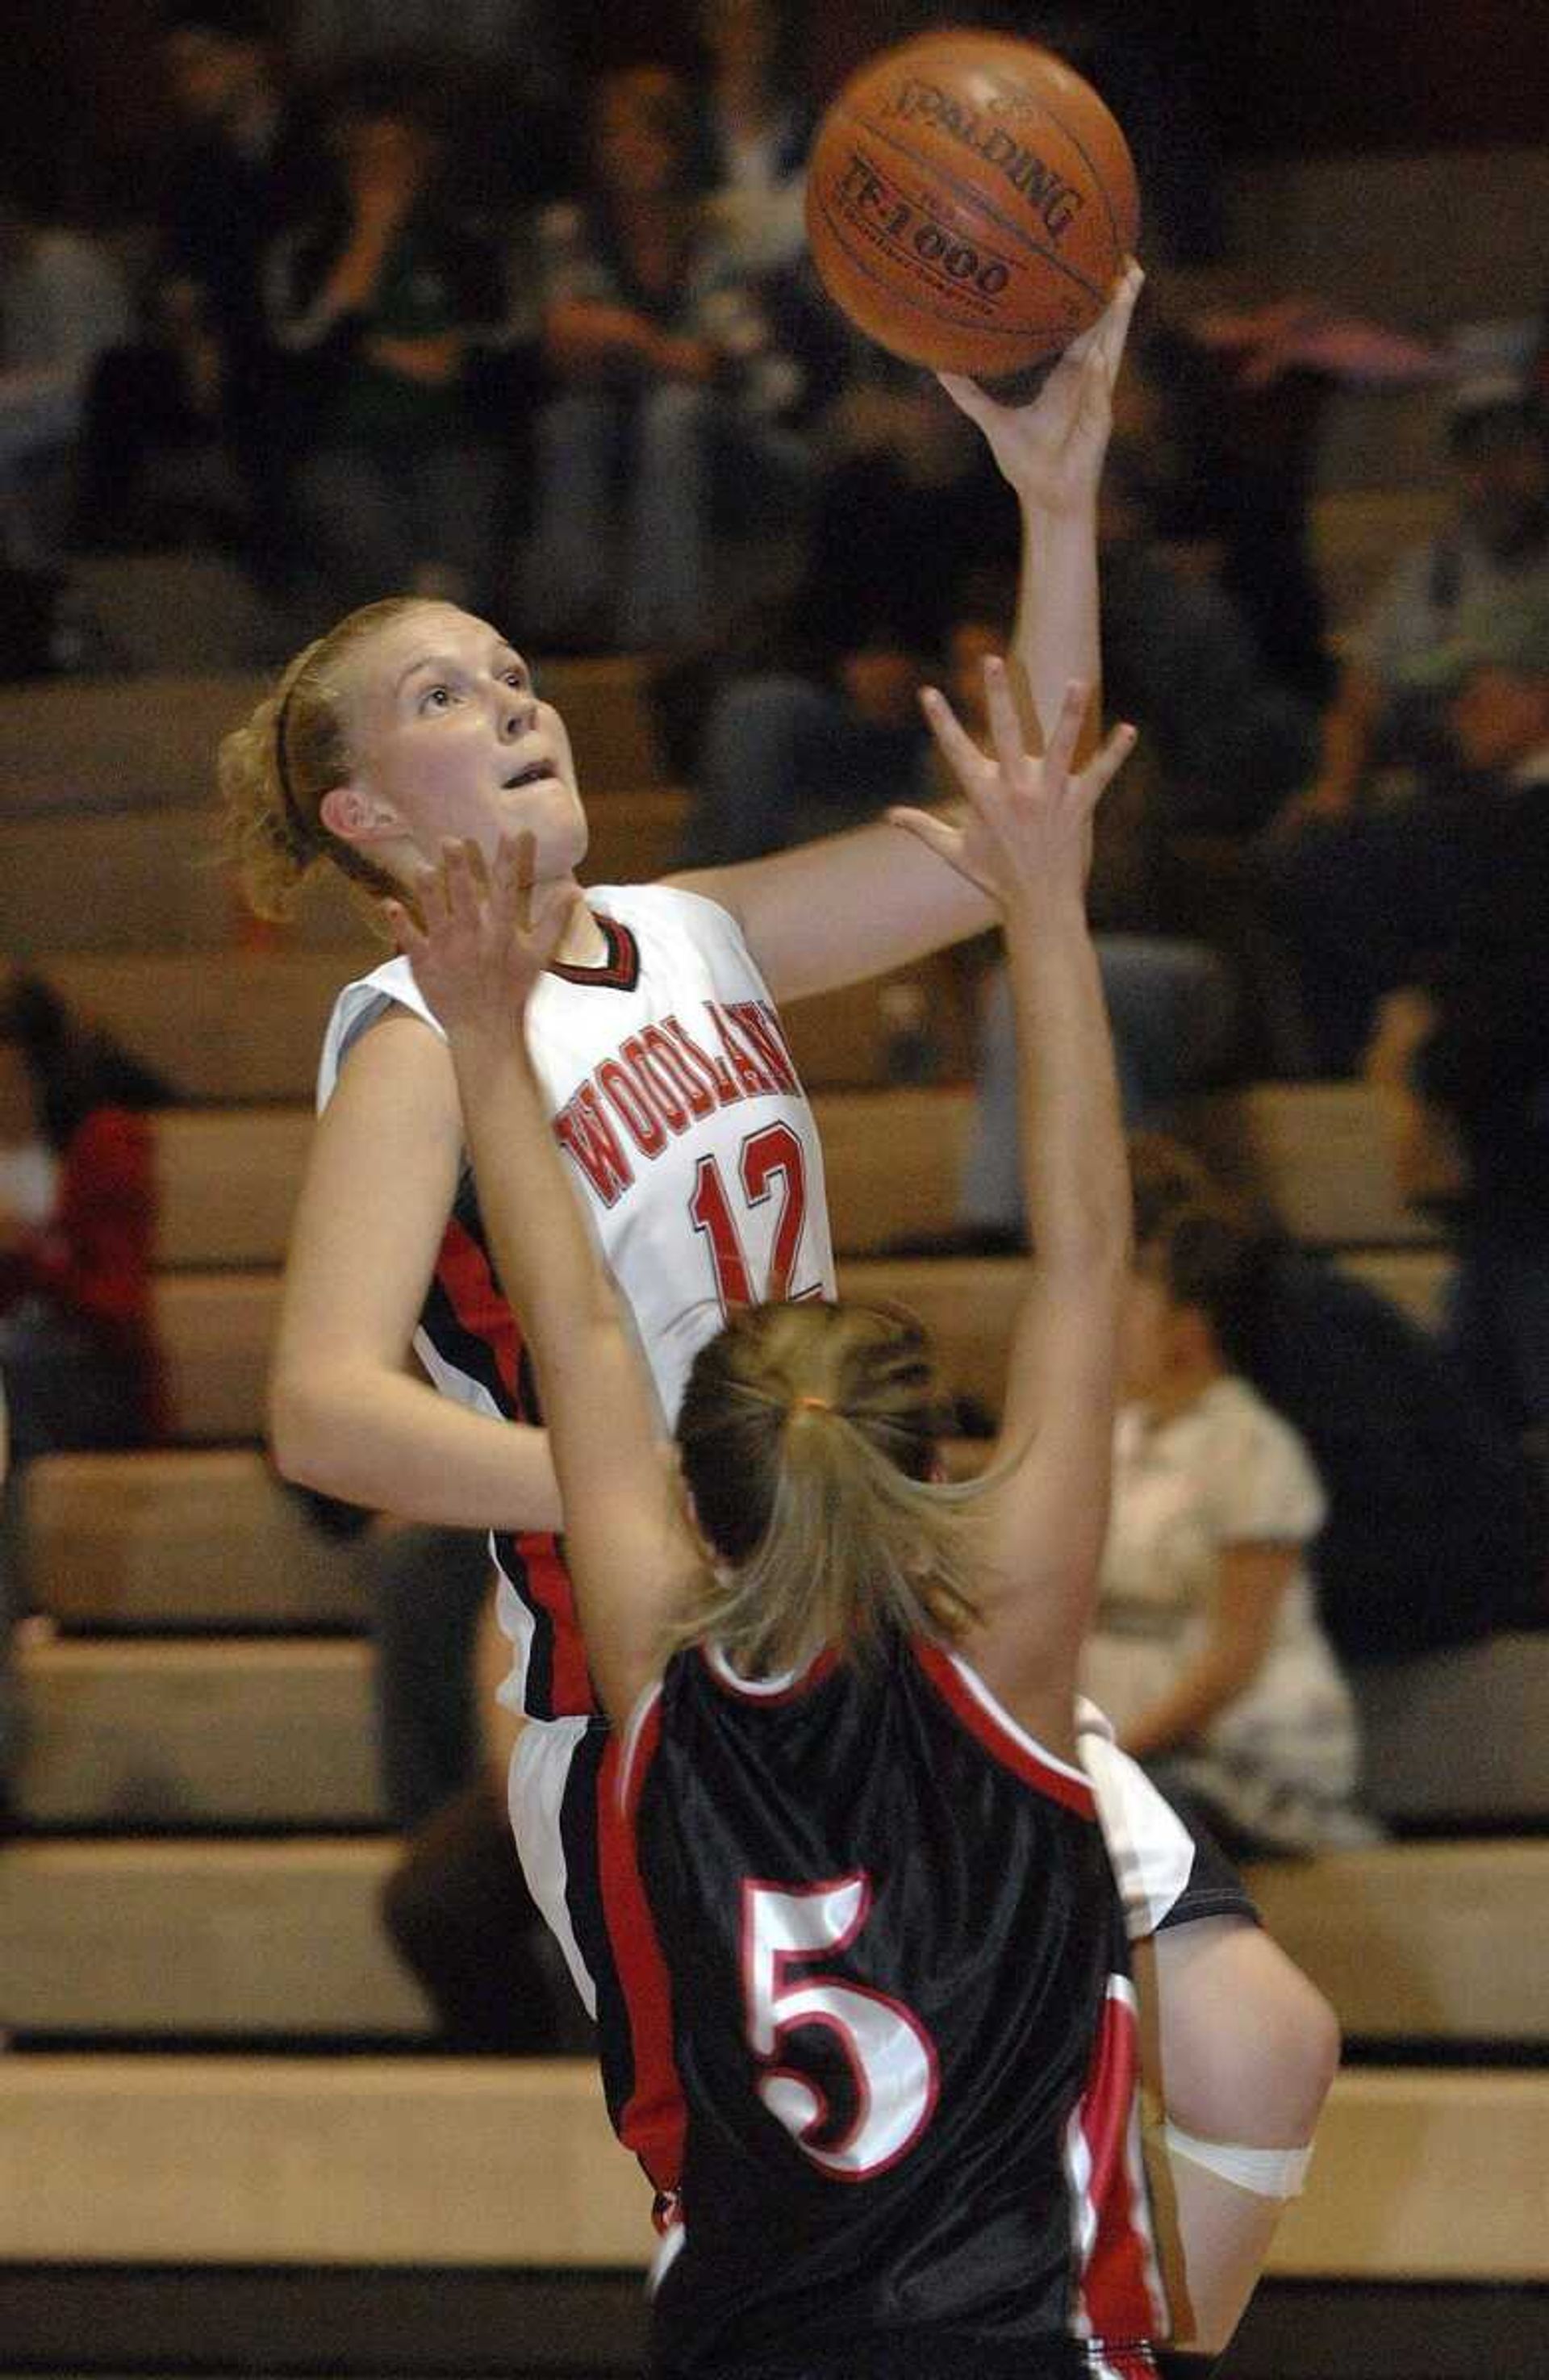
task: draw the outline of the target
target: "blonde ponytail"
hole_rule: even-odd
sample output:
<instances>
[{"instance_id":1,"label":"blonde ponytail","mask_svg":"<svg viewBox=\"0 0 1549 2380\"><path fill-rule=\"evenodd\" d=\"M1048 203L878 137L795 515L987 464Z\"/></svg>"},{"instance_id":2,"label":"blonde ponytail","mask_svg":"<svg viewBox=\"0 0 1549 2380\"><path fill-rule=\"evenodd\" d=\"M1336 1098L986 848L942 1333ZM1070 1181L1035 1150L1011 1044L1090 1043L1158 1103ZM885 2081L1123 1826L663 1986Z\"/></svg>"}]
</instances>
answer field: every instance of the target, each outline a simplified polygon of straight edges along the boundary
<instances>
[{"instance_id":1,"label":"blonde ponytail","mask_svg":"<svg viewBox=\"0 0 1549 2380\"><path fill-rule=\"evenodd\" d=\"M735 1668L749 1676L781 1674L825 1646L863 1657L889 1630L957 1638L975 1618L976 1548L966 1502L977 1489L942 1486L933 1477L942 1415L922 1329L912 1318L887 1309L806 1303L742 1309L695 1362L677 1428L684 1469L701 1527L718 1560L682 1621L680 1643L713 1635Z\"/></svg>"},{"instance_id":2,"label":"blonde ponytail","mask_svg":"<svg viewBox=\"0 0 1549 2380\"><path fill-rule=\"evenodd\" d=\"M348 778L352 761L339 680L339 664L350 652L420 600L394 598L359 608L292 659L272 692L220 745L217 767L227 856L236 870L249 905L258 917L282 921L291 915L303 887L328 868L338 869L373 903L398 890L391 877L330 832L319 814L323 795Z\"/></svg>"}]
</instances>

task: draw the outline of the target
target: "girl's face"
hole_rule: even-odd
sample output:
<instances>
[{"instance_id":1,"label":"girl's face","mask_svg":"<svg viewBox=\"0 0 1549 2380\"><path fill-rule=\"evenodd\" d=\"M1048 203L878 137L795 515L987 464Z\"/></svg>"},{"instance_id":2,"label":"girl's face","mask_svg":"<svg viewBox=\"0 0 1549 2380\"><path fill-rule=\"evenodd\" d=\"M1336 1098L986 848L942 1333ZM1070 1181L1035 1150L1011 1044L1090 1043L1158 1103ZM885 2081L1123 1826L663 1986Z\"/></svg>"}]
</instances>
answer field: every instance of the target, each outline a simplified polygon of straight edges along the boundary
<instances>
[{"instance_id":1,"label":"girl's face","mask_svg":"<svg viewBox=\"0 0 1549 2380\"><path fill-rule=\"evenodd\" d=\"M491 859L502 838L530 831L535 839L537 880L545 882L571 874L584 858L587 836L569 740L558 711L538 698L524 661L491 625L451 605L428 602L385 625L350 661L345 684L355 767L350 786L324 799L347 808L327 822L357 842L407 843L421 862L434 865L447 838L471 840ZM367 833L347 806L357 803Z\"/></svg>"}]
</instances>

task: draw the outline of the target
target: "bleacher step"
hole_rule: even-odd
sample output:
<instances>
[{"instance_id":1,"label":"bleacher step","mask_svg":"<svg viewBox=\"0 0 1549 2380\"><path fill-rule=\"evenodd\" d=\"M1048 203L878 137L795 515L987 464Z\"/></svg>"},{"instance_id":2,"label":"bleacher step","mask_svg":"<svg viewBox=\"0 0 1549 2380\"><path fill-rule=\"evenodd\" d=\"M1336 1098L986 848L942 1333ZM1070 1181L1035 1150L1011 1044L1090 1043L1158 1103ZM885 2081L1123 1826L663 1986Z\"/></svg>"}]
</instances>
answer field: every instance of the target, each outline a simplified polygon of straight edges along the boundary
<instances>
[{"instance_id":1,"label":"bleacher step","mask_svg":"<svg viewBox=\"0 0 1549 2380\"><path fill-rule=\"evenodd\" d=\"M277 1317L280 1280L277 1269L163 1276L157 1281L155 1310L176 1436L188 1442L252 1441L263 1435L267 1367ZM944 1378L953 1391L974 1396L993 1412L1000 1402L1011 1326L1026 1269L1013 1257L860 1257L841 1259L841 1293L865 1300L902 1303L920 1317L933 1335ZM1367 1281L1428 1328L1438 1321L1453 1259L1443 1250L1343 1251L1337 1261L1355 1277Z\"/></svg>"},{"instance_id":2,"label":"bleacher step","mask_svg":"<svg viewBox=\"0 0 1549 2380\"><path fill-rule=\"evenodd\" d=\"M391 1949L379 1915L378 1897L399 1855L397 1841L320 1838L296 1842L14 1842L0 1851L0 2031L46 2037L307 2036L421 2039L431 2028L430 2011Z\"/></svg>"},{"instance_id":3,"label":"bleacher step","mask_svg":"<svg viewBox=\"0 0 1549 2380\"><path fill-rule=\"evenodd\" d=\"M39 1609L55 1621L88 1627L364 1627L369 1613L354 1543L331 1536L309 1518L303 1501L282 1484L256 1450L220 1448L39 1457L28 1473L26 1502L29 1587Z\"/></svg>"},{"instance_id":4,"label":"bleacher step","mask_svg":"<svg viewBox=\"0 0 1549 2380\"><path fill-rule=\"evenodd\" d=\"M1341 1248L1427 1245L1437 1237L1434 1223L1402 1205L1380 1094L1363 1082L1255 1083L1195 1102L1189 1108L1188 1132L1224 1180L1262 1199L1290 1236L1313 1246Z\"/></svg>"},{"instance_id":5,"label":"bleacher step","mask_svg":"<svg viewBox=\"0 0 1549 2380\"><path fill-rule=\"evenodd\" d=\"M351 975L378 963L368 950L355 965L342 953L281 947L272 950L39 954L34 962L74 1007L106 1026L187 1098L218 1103L277 1100L311 1103L321 1037L335 994ZM799 1072L807 1088L884 1087L895 1077L897 988L906 985L925 1021L935 1079L965 1082L973 1069L974 1015L972 988L958 959L950 952L870 982L788 1002L782 1016Z\"/></svg>"},{"instance_id":6,"label":"bleacher step","mask_svg":"<svg viewBox=\"0 0 1549 2380\"><path fill-rule=\"evenodd\" d=\"M420 2032L425 2013L387 1952L376 1899L399 1855L395 1839L320 1839L296 1841L19 1841L0 1852L0 2028L54 2038L323 2033L344 2039ZM1331 1999L1347 2035L1366 2043L1526 2044L1549 2039L1549 2009L1542 1990L1542 1944L1549 1928L1549 1842L1470 1840L1395 1845L1251 1869L1250 1880L1269 1929Z\"/></svg>"},{"instance_id":7,"label":"bleacher step","mask_svg":"<svg viewBox=\"0 0 1549 2380\"><path fill-rule=\"evenodd\" d=\"M47 961L53 954L228 951L254 930L221 849L219 824L212 805L202 810L185 805L108 812L7 819L0 796L0 944L11 958ZM584 872L593 883L633 883L653 880L671 869L681 843L687 797L668 787L605 793L588 804L589 845ZM376 964L381 948L341 877L331 874L308 886L275 939L280 946L332 953L340 981Z\"/></svg>"},{"instance_id":8,"label":"bleacher step","mask_svg":"<svg viewBox=\"0 0 1549 2380\"><path fill-rule=\"evenodd\" d=\"M363 1641L175 1639L153 1643L48 1639L25 1643L18 1667L30 1723L16 1790L17 1807L33 1826L95 1829L277 1826L334 1828L380 1826L383 1815L373 1752L370 1645Z\"/></svg>"},{"instance_id":9,"label":"bleacher step","mask_svg":"<svg viewBox=\"0 0 1549 2380\"><path fill-rule=\"evenodd\" d=\"M0 2260L300 2265L628 2266L645 2263L652 2241L645 2187L609 2133L594 2069L586 2061L137 2058L29 2055L0 2060ZM1342 2074L1325 2113L1307 2195L1285 2216L1270 2261L1276 2274L1373 2278L1538 2280L1544 2273L1542 2142L1549 2107L1549 2077L1541 2073L1410 2070Z\"/></svg>"}]
</instances>

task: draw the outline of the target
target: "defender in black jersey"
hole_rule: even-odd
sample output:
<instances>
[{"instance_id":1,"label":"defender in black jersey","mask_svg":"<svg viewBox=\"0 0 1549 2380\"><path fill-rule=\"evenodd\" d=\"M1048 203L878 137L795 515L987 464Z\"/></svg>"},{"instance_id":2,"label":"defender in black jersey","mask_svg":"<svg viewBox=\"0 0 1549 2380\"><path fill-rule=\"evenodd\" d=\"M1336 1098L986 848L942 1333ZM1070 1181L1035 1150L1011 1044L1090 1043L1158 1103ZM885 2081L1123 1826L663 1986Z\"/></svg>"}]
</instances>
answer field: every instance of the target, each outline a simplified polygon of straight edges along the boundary
<instances>
[{"instance_id":1,"label":"defender in black jersey","mask_svg":"<svg viewBox=\"0 0 1549 2380\"><path fill-rule=\"evenodd\" d=\"M422 993L449 1035L489 1235L510 1298L526 1314L565 1503L571 1568L597 1690L622 1730L603 1767L639 1892L684 2128L656 2275L654 2366L663 2376L1010 2374L1140 2380L1167 2316L1151 2243L1137 2117L1137 2032L1121 1907L1076 1744L1074 1672L1104 1533L1129 1190L1107 1029L1083 900L1095 800L1133 739L1121 730L1079 775L1071 763L1087 690L1071 686L1044 762L1024 754L1005 670L986 674L996 756L986 758L934 697L931 722L974 807L970 824L899 818L1003 903L1025 1056L1029 1206L1036 1251L995 1463L972 1491L936 1484L937 1396L919 1330L906 1316L811 1301L743 1307L694 1362L677 1421L683 1487L663 1462L648 1380L553 1151L520 1013L557 928L560 905L530 892L530 861L504 847L491 884L455 849L418 885L420 920L393 913Z\"/></svg>"},{"instance_id":2,"label":"defender in black jersey","mask_svg":"<svg viewBox=\"0 0 1549 2380\"><path fill-rule=\"evenodd\" d=\"M843 2340L906 2340L910 2371L974 2372L991 2355L1023 2374L1133 2371L1166 2315L1150 2239L1135 2117L1135 2013L1120 1911L1086 1778L1028 1737L963 1661L937 1644L892 1638L865 1664L820 1656L804 1674L751 1684L712 1646L684 1650L636 1711L619 1779L650 1905L672 1967L687 2122L680 2195L658 2262L657 2329L672 2373L712 2374L756 2358L807 2369Z\"/></svg>"}]
</instances>

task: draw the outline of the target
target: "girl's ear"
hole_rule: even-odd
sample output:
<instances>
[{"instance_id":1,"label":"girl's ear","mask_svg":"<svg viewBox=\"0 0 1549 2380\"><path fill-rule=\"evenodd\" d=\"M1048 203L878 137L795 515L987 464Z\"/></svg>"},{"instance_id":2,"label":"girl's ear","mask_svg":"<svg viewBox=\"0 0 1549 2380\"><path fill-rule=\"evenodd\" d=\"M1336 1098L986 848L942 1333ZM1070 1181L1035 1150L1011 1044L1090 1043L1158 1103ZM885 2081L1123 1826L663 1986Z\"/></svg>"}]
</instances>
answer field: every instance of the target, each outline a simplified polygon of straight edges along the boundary
<instances>
[{"instance_id":1,"label":"girl's ear","mask_svg":"<svg viewBox=\"0 0 1549 2380\"><path fill-rule=\"evenodd\" d=\"M319 802L320 821L341 842L357 844L381 840L398 830L399 823L392 807L357 785L344 784L331 788Z\"/></svg>"}]
</instances>

